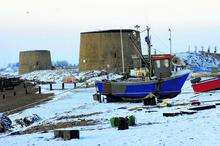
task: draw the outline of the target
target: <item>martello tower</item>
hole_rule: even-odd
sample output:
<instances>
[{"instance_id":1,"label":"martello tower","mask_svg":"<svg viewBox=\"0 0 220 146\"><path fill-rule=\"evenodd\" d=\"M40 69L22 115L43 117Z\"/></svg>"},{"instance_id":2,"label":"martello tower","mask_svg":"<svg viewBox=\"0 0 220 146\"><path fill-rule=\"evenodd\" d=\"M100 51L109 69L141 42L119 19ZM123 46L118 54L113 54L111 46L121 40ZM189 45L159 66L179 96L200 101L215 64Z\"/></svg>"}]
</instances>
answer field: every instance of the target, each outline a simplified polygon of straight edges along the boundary
<instances>
[{"instance_id":1,"label":"martello tower","mask_svg":"<svg viewBox=\"0 0 220 146\"><path fill-rule=\"evenodd\" d=\"M50 51L46 50L35 50L31 51L21 51L19 55L19 63L20 65L19 70L19 74L22 74L30 72L37 70L43 70L50 69L52 68L51 57Z\"/></svg>"},{"instance_id":2,"label":"martello tower","mask_svg":"<svg viewBox=\"0 0 220 146\"><path fill-rule=\"evenodd\" d=\"M82 32L81 34L80 45L80 52L79 67L80 71L96 70L100 70L104 69L111 72L122 72L122 58L124 58L124 63L125 71L129 71L129 70L133 65L132 56L138 55L136 49L132 43L129 37L131 36L134 38L136 45L137 43L138 48L141 48L140 35L139 31L137 31L129 29L125 29L121 30L117 29L118 30L106 30L100 31L86 32Z\"/></svg>"}]
</instances>

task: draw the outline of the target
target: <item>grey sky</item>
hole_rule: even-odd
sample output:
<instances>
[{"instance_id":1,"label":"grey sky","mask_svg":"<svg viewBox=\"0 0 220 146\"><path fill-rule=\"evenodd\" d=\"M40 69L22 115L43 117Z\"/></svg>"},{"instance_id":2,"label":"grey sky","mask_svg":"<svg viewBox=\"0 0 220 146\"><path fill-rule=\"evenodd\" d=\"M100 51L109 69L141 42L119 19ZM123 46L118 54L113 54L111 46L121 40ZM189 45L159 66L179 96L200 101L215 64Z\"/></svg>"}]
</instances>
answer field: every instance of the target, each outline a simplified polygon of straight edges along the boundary
<instances>
[{"instance_id":1,"label":"grey sky","mask_svg":"<svg viewBox=\"0 0 220 146\"><path fill-rule=\"evenodd\" d=\"M220 11L219 7L220 3L218 0L147 0L61 0L0 0L0 47L1 51L0 56L0 66L4 65L10 62L18 62L18 53L20 50L41 49L47 49L51 50L53 60L67 60L72 63L78 63L78 57L80 38L80 32L106 29L131 28L137 24L142 26L142 30L147 25L151 26L152 30L153 47L164 52L169 51L168 44L168 29L170 26L173 30L174 41L173 43L176 53L186 49L189 44L193 50L196 44L200 49L202 45L206 47L211 45L211 47L220 46L219 37L220 39ZM142 44L143 49L147 46ZM142 34L143 38L146 34Z\"/></svg>"}]
</instances>

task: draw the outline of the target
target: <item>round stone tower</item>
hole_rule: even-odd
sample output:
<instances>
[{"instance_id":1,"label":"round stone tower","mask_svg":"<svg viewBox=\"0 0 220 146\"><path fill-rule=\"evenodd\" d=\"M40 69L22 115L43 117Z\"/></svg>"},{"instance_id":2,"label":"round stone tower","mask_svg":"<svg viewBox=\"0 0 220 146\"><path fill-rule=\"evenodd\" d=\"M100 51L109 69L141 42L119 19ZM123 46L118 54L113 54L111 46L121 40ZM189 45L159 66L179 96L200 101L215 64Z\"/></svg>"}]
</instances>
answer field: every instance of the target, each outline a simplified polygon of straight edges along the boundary
<instances>
[{"instance_id":1,"label":"round stone tower","mask_svg":"<svg viewBox=\"0 0 220 146\"><path fill-rule=\"evenodd\" d=\"M123 70L122 65L122 57L124 61L125 72L126 70L128 72L133 65L132 56L137 56L138 54L136 50L129 37L131 36L133 37L135 42L139 49L141 49L140 35L139 31L137 31L129 29L125 29L121 30L117 29L118 30L105 30L101 31L85 32L81 32L80 47L79 69L81 71L96 70L104 70L102 69L112 72L122 72Z\"/></svg>"},{"instance_id":2,"label":"round stone tower","mask_svg":"<svg viewBox=\"0 0 220 146\"><path fill-rule=\"evenodd\" d=\"M31 51L21 51L19 55L19 65L20 63L19 70L19 74L22 74L31 72L37 70L45 70L50 69L52 68L51 57L50 51L46 50L35 50Z\"/></svg>"}]
</instances>

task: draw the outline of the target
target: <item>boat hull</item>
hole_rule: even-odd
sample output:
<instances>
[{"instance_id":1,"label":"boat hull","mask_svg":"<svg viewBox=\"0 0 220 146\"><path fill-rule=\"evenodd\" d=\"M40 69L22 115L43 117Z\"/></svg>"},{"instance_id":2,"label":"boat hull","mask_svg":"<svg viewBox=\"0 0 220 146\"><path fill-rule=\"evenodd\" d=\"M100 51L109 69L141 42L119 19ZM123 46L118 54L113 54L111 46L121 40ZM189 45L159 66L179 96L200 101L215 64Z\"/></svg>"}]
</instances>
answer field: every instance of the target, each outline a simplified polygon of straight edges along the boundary
<instances>
[{"instance_id":1,"label":"boat hull","mask_svg":"<svg viewBox=\"0 0 220 146\"><path fill-rule=\"evenodd\" d=\"M198 93L211 91L214 90L219 90L220 88L220 78L215 78L213 79L205 80L201 82L193 84L192 83L192 87L194 91L194 92Z\"/></svg>"},{"instance_id":2,"label":"boat hull","mask_svg":"<svg viewBox=\"0 0 220 146\"><path fill-rule=\"evenodd\" d=\"M152 93L157 95L159 99L172 98L176 97L181 91L181 89L187 78L189 74L190 73L188 73L174 77L167 78L159 81L141 82L142 81L136 82L96 82L96 84L97 92L102 95L105 95L114 99L119 100L124 99L139 100L145 97L149 94Z\"/></svg>"}]
</instances>

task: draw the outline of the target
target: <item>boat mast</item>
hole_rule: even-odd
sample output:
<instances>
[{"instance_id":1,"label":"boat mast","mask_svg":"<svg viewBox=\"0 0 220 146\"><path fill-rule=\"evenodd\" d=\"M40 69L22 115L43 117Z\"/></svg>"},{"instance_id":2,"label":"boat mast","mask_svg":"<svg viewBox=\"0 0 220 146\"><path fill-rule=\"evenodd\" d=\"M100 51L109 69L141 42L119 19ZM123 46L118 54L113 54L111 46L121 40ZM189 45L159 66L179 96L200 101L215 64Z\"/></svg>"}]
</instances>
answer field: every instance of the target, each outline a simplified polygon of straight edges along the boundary
<instances>
[{"instance_id":1,"label":"boat mast","mask_svg":"<svg viewBox=\"0 0 220 146\"><path fill-rule=\"evenodd\" d=\"M170 35L169 33L170 36L169 38L170 46L170 54L172 54L172 33L170 27L169 30Z\"/></svg>"},{"instance_id":2,"label":"boat mast","mask_svg":"<svg viewBox=\"0 0 220 146\"><path fill-rule=\"evenodd\" d=\"M148 50L149 64L149 76L151 79L152 73L152 67L151 54L151 45L150 32L150 28L151 27L147 26L147 39L149 40L146 41L148 46Z\"/></svg>"},{"instance_id":3,"label":"boat mast","mask_svg":"<svg viewBox=\"0 0 220 146\"><path fill-rule=\"evenodd\" d=\"M121 45L121 51L122 59L122 63L123 75L125 73L125 69L124 60L124 54L123 43L122 30L123 29L120 29L120 33Z\"/></svg>"}]
</instances>

